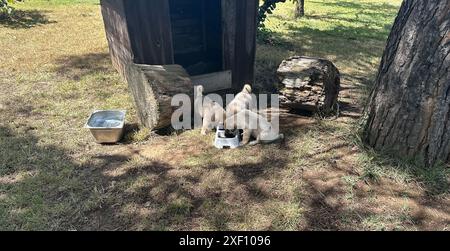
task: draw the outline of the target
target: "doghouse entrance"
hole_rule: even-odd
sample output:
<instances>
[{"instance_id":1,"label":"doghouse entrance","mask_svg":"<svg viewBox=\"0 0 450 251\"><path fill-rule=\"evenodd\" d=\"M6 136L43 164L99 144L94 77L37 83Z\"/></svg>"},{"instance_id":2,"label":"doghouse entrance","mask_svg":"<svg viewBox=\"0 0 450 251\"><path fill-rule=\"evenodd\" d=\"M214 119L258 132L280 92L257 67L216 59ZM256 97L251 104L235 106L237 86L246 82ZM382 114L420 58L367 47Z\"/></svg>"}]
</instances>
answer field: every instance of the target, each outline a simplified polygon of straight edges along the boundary
<instances>
[{"instance_id":1,"label":"doghouse entrance","mask_svg":"<svg viewBox=\"0 0 450 251\"><path fill-rule=\"evenodd\" d=\"M221 0L170 0L170 16L172 27L172 37L175 63L183 66L191 76L201 75L221 71L223 70L222 59L222 35L221 18L222 14L221 5Z\"/></svg>"}]
</instances>

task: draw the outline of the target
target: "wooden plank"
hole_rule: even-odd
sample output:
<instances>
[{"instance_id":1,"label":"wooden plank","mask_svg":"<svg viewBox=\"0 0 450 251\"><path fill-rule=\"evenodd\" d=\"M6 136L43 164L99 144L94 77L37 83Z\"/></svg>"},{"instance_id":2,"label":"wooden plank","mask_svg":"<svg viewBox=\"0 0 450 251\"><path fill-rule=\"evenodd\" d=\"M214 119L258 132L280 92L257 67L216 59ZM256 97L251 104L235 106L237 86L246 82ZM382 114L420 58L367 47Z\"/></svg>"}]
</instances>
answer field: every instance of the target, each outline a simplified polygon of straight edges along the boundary
<instances>
[{"instance_id":1,"label":"wooden plank","mask_svg":"<svg viewBox=\"0 0 450 251\"><path fill-rule=\"evenodd\" d=\"M202 0L201 3L201 7L202 9L201 14L202 32L202 38L203 50L206 54L207 46L207 40L206 36L207 32L206 31L206 22L209 20L206 20L206 14L207 10L205 0Z\"/></svg>"},{"instance_id":2,"label":"wooden plank","mask_svg":"<svg viewBox=\"0 0 450 251\"><path fill-rule=\"evenodd\" d=\"M144 0L101 0L102 9L108 41L114 66L123 74L124 70L124 62L132 62L153 65L163 65L174 64L174 47L170 14L169 0L154 0L150 1ZM222 60L223 70L231 70L232 83L233 89L241 89L244 83L254 83L254 66L256 47L256 23L259 0L221 0L222 14ZM181 52L197 51L200 47L190 47L190 49Z\"/></svg>"},{"instance_id":3,"label":"wooden plank","mask_svg":"<svg viewBox=\"0 0 450 251\"><path fill-rule=\"evenodd\" d=\"M129 35L128 28L126 24L125 8L123 4L123 0L101 0L101 11L104 23L106 33L106 37L109 45L109 49L113 65L116 70L125 78L125 63L132 61L133 56Z\"/></svg>"},{"instance_id":4,"label":"wooden plank","mask_svg":"<svg viewBox=\"0 0 450 251\"><path fill-rule=\"evenodd\" d=\"M233 84L233 89L240 90L244 84L254 84L254 65L256 50L257 13L259 5L259 0L248 0L244 1L238 0L222 0L223 26L223 41L224 45L223 50L223 59L224 69L232 70Z\"/></svg>"},{"instance_id":5,"label":"wooden plank","mask_svg":"<svg viewBox=\"0 0 450 251\"><path fill-rule=\"evenodd\" d=\"M256 50L257 15L257 12L259 4L259 0L248 0L246 1L237 1L237 14L236 21L238 24L236 30L236 40L235 55L233 69L233 73L234 77L233 86L236 90L242 88L244 84L254 84L254 65Z\"/></svg>"},{"instance_id":6,"label":"wooden plank","mask_svg":"<svg viewBox=\"0 0 450 251\"><path fill-rule=\"evenodd\" d=\"M168 0L154 0L150 1L144 0L135 0L131 1L125 0L101 0L102 12L106 32L113 64L118 71L123 75L125 74L125 64L131 62L158 65L174 64L172 39Z\"/></svg>"},{"instance_id":7,"label":"wooden plank","mask_svg":"<svg viewBox=\"0 0 450 251\"><path fill-rule=\"evenodd\" d=\"M131 1L125 1L125 6L131 43L134 54L133 62L140 64L161 65L172 64L174 63L172 39L170 13L168 0L154 0L150 1L144 0L135 0Z\"/></svg>"},{"instance_id":8,"label":"wooden plank","mask_svg":"<svg viewBox=\"0 0 450 251\"><path fill-rule=\"evenodd\" d=\"M209 93L221 90L230 89L232 88L232 75L231 70L227 70L229 71L225 71L208 74L196 76L192 76L191 79L194 85L202 85L204 88L204 92Z\"/></svg>"},{"instance_id":9,"label":"wooden plank","mask_svg":"<svg viewBox=\"0 0 450 251\"><path fill-rule=\"evenodd\" d=\"M222 21L223 43L223 66L225 70L233 70L235 55L236 30L236 10L237 12L236 0L222 0Z\"/></svg>"}]
</instances>

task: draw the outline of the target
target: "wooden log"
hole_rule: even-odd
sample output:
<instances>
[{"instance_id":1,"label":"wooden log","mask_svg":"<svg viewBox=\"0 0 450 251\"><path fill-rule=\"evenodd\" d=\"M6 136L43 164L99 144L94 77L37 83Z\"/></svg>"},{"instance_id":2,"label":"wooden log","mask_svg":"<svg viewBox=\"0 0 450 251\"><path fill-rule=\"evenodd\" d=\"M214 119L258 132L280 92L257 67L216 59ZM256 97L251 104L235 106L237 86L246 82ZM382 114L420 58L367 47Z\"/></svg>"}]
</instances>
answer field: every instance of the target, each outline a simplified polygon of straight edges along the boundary
<instances>
[{"instance_id":1,"label":"wooden log","mask_svg":"<svg viewBox=\"0 0 450 251\"><path fill-rule=\"evenodd\" d=\"M171 125L171 120L172 114L177 108L171 106L172 97L178 94L188 94L193 100L193 85L189 76L185 69L179 65L141 65L131 63L127 65L126 78L136 106L138 116L141 124L150 129L159 129L167 127Z\"/></svg>"},{"instance_id":2,"label":"wooden log","mask_svg":"<svg viewBox=\"0 0 450 251\"><path fill-rule=\"evenodd\" d=\"M221 71L223 72L218 72L202 75L194 76L191 78L194 85L202 85L204 88L204 93L211 93L217 91L231 89L232 87L232 76L231 71Z\"/></svg>"},{"instance_id":3,"label":"wooden log","mask_svg":"<svg viewBox=\"0 0 450 251\"><path fill-rule=\"evenodd\" d=\"M324 59L296 56L283 61L278 70L277 74L280 80L280 103L292 109L304 110L312 112L321 112L328 113L334 110L337 105L340 86L340 75L338 69L329 61Z\"/></svg>"}]
</instances>

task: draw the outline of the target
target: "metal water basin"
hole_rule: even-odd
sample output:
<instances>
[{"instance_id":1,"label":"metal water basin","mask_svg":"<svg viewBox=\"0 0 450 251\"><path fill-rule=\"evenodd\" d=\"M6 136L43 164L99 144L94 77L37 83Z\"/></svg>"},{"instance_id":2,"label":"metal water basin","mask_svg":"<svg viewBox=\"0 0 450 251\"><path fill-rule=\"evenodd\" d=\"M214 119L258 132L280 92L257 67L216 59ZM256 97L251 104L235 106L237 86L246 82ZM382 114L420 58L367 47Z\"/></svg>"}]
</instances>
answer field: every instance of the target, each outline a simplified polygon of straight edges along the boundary
<instances>
[{"instance_id":1,"label":"metal water basin","mask_svg":"<svg viewBox=\"0 0 450 251\"><path fill-rule=\"evenodd\" d=\"M87 122L85 128L88 128L91 132L97 143L106 144L117 143L121 139L123 134L126 114L126 111L122 110L99 110L92 113Z\"/></svg>"}]
</instances>

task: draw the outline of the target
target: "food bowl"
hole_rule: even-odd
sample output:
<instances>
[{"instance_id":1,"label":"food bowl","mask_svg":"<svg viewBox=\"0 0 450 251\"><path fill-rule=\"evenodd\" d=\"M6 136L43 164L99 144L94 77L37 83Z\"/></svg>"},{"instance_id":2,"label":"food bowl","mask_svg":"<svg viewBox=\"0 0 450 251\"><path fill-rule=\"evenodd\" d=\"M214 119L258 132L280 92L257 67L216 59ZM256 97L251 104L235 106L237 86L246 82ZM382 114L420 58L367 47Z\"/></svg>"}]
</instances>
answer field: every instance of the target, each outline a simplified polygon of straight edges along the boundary
<instances>
[{"instance_id":1,"label":"food bowl","mask_svg":"<svg viewBox=\"0 0 450 251\"><path fill-rule=\"evenodd\" d=\"M229 133L228 132L228 131L224 129L224 125L220 124L217 128L216 135L214 143L214 146L219 149L234 149L239 147L240 146L240 142L239 133L236 131Z\"/></svg>"},{"instance_id":2,"label":"food bowl","mask_svg":"<svg viewBox=\"0 0 450 251\"><path fill-rule=\"evenodd\" d=\"M121 138L123 134L125 121L126 111L122 110L99 110L93 112L86 123L85 128L90 130L97 143L104 144L108 144L117 143Z\"/></svg>"}]
</instances>

